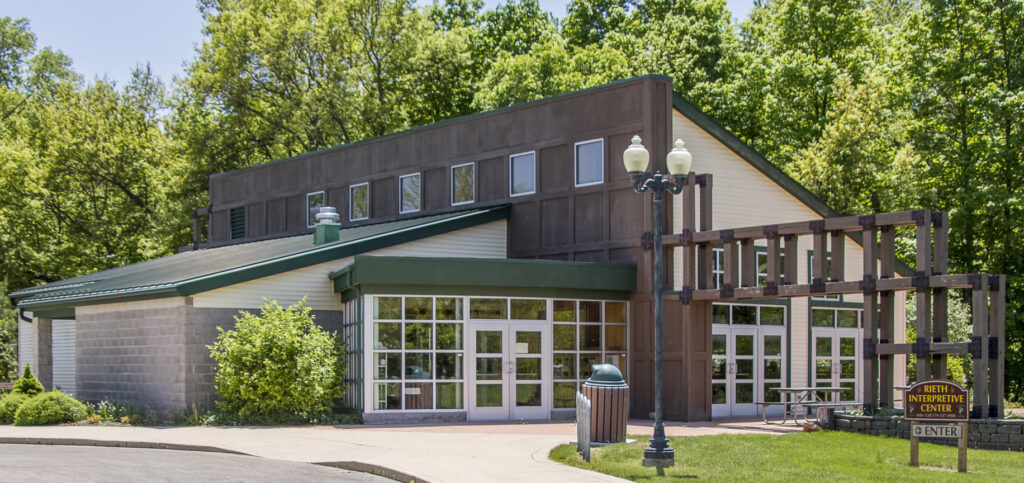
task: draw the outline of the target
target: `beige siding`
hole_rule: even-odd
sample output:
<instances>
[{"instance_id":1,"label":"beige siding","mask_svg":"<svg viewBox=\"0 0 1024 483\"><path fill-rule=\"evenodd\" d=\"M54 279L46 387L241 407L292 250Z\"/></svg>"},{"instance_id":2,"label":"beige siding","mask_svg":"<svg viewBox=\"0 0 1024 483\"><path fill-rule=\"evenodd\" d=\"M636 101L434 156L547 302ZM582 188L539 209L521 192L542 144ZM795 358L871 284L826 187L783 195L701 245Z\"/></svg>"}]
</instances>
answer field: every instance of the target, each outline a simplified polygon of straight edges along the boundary
<instances>
[{"instance_id":1,"label":"beige siding","mask_svg":"<svg viewBox=\"0 0 1024 483\"><path fill-rule=\"evenodd\" d=\"M309 306L314 310L342 310L342 305L327 275L352 263L352 258L345 258L201 293L194 296L194 306L199 307L224 308L259 308L264 297L275 300L282 305L293 304L305 296ZM506 258L506 221L497 221L474 227L407 243L367 253L367 255L436 257Z\"/></svg>"},{"instance_id":2,"label":"beige siding","mask_svg":"<svg viewBox=\"0 0 1024 483\"><path fill-rule=\"evenodd\" d=\"M54 388L72 396L76 395L76 327L75 320L56 320L52 320L52 370Z\"/></svg>"},{"instance_id":3,"label":"beige siding","mask_svg":"<svg viewBox=\"0 0 1024 483\"><path fill-rule=\"evenodd\" d=\"M673 138L682 138L693 157L693 171L699 173L711 173L713 177L713 196L712 229L722 229L820 219L820 215L762 173L679 112L673 112ZM792 299L791 310L791 344L789 358L791 366L792 384L801 385L808 383L809 317L807 298ZM860 280L863 274L861 246L848 237L845 246L845 270L847 280ZM808 283L808 251L812 246L812 236L804 236L799 238L800 254L798 265L799 283ZM676 233L682 228L682 204L677 197L673 205L673 220ZM897 303L897 341L903 341L905 308ZM678 289L682 277L682 252L676 251L674 273ZM863 302L860 295L844 296L844 301ZM901 367L897 372L895 380L902 381L903 371Z\"/></svg>"}]
</instances>

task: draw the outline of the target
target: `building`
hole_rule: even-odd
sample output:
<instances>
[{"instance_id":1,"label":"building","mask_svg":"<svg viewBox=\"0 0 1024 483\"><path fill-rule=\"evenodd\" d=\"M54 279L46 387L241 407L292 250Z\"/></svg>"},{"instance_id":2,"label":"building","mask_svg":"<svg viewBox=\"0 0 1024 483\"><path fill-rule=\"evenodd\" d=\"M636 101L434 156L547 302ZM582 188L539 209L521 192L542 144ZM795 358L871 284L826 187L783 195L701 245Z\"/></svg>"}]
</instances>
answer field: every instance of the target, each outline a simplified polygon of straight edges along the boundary
<instances>
[{"instance_id":1,"label":"building","mask_svg":"<svg viewBox=\"0 0 1024 483\"><path fill-rule=\"evenodd\" d=\"M305 297L323 327L341 332L350 349L346 398L369 421L571 419L574 392L596 361L619 365L631 385L631 415L645 418L653 408L649 252L641 241L652 226L649 196L637 194L620 161L632 135L642 136L657 169L674 138L683 138L694 159L694 171L714 175L713 229L817 219L835 214L825 204L673 91L667 77L645 76L211 176L209 207L196 212L196 246L170 256L10 293L21 312L19 360L32 364L42 381L88 400L110 398L156 409L177 409L213 401L213 365L206 347L239 310L257 309L266 297L287 305ZM665 414L668 419L697 420L757 413L755 402L778 396L771 389L780 385L842 385L854 390L860 382L860 298L844 296L751 302L667 304L665 324ZM813 253L809 239L800 243L797 278L806 284ZM316 214L325 205L341 213L338 230L317 225ZM847 273L859 273L860 246L853 240L845 244ZM682 207L669 199L666 233L680 233ZM208 217L208 240L200 245L199 217ZM717 248L711 268L718 279L724 270ZM682 280L682 267L677 258L668 278ZM903 333L903 316L897 316L896 334ZM755 263L764 264L760 248Z\"/></svg>"}]
</instances>

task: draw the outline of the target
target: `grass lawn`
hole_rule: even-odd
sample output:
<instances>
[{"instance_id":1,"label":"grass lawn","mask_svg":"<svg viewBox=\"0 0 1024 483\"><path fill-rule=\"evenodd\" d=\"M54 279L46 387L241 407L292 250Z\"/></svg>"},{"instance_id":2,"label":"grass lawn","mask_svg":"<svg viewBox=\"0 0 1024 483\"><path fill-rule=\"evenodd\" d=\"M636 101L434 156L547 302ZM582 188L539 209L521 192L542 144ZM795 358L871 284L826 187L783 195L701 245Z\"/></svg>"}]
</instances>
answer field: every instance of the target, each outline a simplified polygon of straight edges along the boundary
<instances>
[{"instance_id":1,"label":"grass lawn","mask_svg":"<svg viewBox=\"0 0 1024 483\"><path fill-rule=\"evenodd\" d=\"M991 481L1024 481L1024 453L1016 452L969 449L967 458L968 474L956 474L956 448L921 443L920 448L921 469L909 467L909 441L893 438L836 432L816 432L779 435L728 435L669 438L674 449L676 466L665 470L665 476L657 476L656 469L642 467L641 460L648 436L631 436L639 441L632 445L618 445L592 449L591 463L587 463L576 453L574 445L560 445L551 451L550 458L562 463L635 481L667 481L685 478L718 481L950 481L970 480Z\"/></svg>"}]
</instances>

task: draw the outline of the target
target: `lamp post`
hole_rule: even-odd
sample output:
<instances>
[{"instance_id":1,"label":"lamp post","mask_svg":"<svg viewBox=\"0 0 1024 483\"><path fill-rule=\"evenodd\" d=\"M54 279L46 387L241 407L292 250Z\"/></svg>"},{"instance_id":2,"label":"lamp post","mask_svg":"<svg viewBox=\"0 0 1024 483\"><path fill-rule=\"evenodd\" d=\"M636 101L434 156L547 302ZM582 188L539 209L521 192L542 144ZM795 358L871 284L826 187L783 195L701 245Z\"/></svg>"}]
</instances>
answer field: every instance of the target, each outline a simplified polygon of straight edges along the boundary
<instances>
[{"instance_id":1,"label":"lamp post","mask_svg":"<svg viewBox=\"0 0 1024 483\"><path fill-rule=\"evenodd\" d=\"M649 153L642 144L640 136L632 136L631 145L623 152L623 165L634 183L634 187L637 192L651 191L653 200L654 275L653 286L654 308L655 378L655 419L654 432L649 445L644 451L643 465L649 467L664 468L674 466L674 450L668 445L663 422L662 395L663 381L662 306L662 193L679 194L687 182L687 178L692 162L692 156L684 147L683 140L676 140L674 147L665 160L672 179L667 179L658 171L649 177L646 173L649 162Z\"/></svg>"}]
</instances>

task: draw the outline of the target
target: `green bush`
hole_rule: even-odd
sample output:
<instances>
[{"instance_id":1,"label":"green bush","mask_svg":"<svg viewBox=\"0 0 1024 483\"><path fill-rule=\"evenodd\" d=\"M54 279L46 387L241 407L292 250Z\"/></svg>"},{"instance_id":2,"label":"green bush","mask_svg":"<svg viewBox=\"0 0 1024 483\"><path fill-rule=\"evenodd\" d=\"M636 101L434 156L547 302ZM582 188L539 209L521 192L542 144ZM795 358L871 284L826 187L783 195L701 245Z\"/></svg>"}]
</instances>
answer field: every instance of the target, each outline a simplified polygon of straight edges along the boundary
<instances>
[{"instance_id":1,"label":"green bush","mask_svg":"<svg viewBox=\"0 0 1024 483\"><path fill-rule=\"evenodd\" d=\"M265 300L259 316L242 310L233 330L218 329L218 340L210 347L211 355L216 362L215 386L220 398L218 405L222 410L234 414L244 421L268 421L288 419L295 416L326 412L332 408L332 402L342 394L341 383L344 372L344 349L335 336L316 325L314 318L304 300L285 309L273 301Z\"/></svg>"},{"instance_id":2,"label":"green bush","mask_svg":"<svg viewBox=\"0 0 1024 483\"><path fill-rule=\"evenodd\" d=\"M15 414L22 404L32 398L29 395L17 393L12 393L4 396L0 401L0 424L9 424L13 423Z\"/></svg>"},{"instance_id":3,"label":"green bush","mask_svg":"<svg viewBox=\"0 0 1024 483\"><path fill-rule=\"evenodd\" d=\"M33 396L41 393L45 390L42 384L34 376L31 371L30 366L26 364L22 377L14 383L12 393L18 393Z\"/></svg>"},{"instance_id":4,"label":"green bush","mask_svg":"<svg viewBox=\"0 0 1024 483\"><path fill-rule=\"evenodd\" d=\"M88 410L84 404L59 391L52 391L43 393L28 400L15 412L14 424L20 426L54 424L79 421L85 418Z\"/></svg>"}]
</instances>

